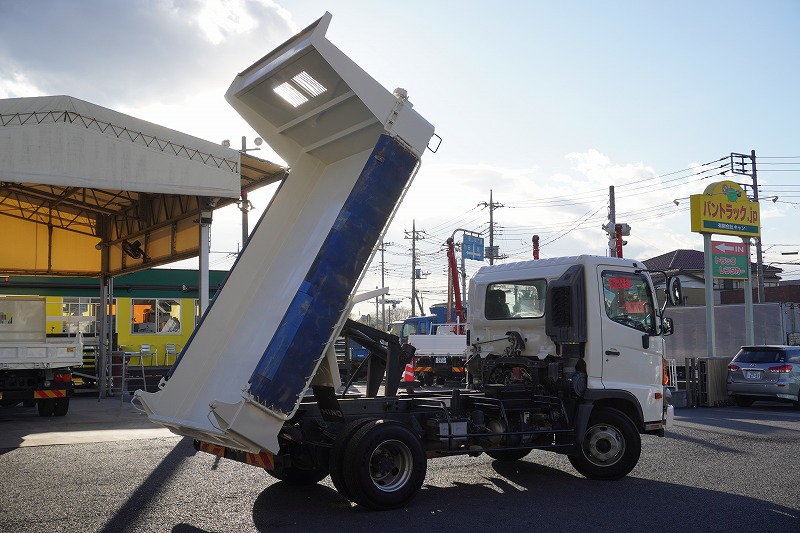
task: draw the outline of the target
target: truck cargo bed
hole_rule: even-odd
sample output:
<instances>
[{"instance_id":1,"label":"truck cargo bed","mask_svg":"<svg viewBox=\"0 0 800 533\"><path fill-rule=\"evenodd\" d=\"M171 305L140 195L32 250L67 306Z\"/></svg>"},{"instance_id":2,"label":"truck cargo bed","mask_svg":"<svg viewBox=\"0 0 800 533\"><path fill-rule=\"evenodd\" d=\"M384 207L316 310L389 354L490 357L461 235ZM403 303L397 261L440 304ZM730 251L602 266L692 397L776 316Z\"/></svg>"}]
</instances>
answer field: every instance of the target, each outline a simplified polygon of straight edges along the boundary
<instances>
[{"instance_id":1,"label":"truck cargo bed","mask_svg":"<svg viewBox=\"0 0 800 533\"><path fill-rule=\"evenodd\" d=\"M333 344L348 315L352 299L365 268L414 175L434 128L413 111L402 90L392 95L324 38L331 15L327 15L236 77L225 97L292 168L247 242L235 265L157 393L138 391L135 395L151 419L175 432L208 442L253 452L263 449L278 451L277 432L296 409L313 378L315 385L334 387L339 381Z\"/></svg>"}]
</instances>

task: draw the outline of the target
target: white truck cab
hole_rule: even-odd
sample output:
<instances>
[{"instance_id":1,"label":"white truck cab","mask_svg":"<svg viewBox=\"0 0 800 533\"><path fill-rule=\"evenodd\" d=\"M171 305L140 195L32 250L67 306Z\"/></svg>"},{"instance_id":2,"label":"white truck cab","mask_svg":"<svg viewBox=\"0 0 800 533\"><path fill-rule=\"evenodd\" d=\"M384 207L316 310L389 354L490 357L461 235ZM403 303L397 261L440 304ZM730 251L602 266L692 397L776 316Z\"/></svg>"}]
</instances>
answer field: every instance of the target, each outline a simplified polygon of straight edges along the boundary
<instances>
[{"instance_id":1,"label":"white truck cab","mask_svg":"<svg viewBox=\"0 0 800 533\"><path fill-rule=\"evenodd\" d=\"M662 334L671 332L671 326L662 324L652 282L642 263L627 259L583 255L482 267L470 282L468 343L472 346L472 378L475 385L528 381L544 388L548 380L536 375L525 360L557 362L574 391L587 400L602 401L629 409L641 432L661 432L672 424L673 410L667 401L664 376L664 342ZM503 362L508 357L514 358L512 363ZM556 372L549 365L548 372Z\"/></svg>"}]
</instances>

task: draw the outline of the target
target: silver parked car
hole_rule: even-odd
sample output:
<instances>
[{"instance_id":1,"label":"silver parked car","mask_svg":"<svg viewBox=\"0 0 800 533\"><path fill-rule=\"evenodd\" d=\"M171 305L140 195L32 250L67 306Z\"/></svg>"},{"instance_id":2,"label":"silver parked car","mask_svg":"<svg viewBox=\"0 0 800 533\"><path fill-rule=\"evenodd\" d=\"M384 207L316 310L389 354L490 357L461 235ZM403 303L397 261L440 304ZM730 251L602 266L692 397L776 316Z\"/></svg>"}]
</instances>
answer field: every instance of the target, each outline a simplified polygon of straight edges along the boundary
<instances>
[{"instance_id":1,"label":"silver parked car","mask_svg":"<svg viewBox=\"0 0 800 533\"><path fill-rule=\"evenodd\" d=\"M728 366L727 392L734 400L737 405L745 407L758 400L775 401L793 401L796 408L800 408L800 346L761 345L763 346L743 346Z\"/></svg>"}]
</instances>

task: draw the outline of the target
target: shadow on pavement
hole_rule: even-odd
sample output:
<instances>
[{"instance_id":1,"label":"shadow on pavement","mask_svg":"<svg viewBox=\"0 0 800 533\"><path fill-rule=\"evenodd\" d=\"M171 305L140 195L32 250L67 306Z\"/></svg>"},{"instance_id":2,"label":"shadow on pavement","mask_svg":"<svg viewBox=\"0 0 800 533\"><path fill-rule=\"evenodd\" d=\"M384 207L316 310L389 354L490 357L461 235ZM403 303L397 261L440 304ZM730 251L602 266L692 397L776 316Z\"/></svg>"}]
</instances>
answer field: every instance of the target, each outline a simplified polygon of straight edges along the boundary
<instances>
[{"instance_id":1,"label":"shadow on pavement","mask_svg":"<svg viewBox=\"0 0 800 533\"><path fill-rule=\"evenodd\" d=\"M322 485L298 487L278 482L263 490L253 505L253 522L259 531L289 530L304 531L322 524L339 525L349 532L368 531L462 531L525 530L554 531L649 531L665 528L680 531L719 531L722 526L718 519L723 516L740 531L795 531L800 521L800 514L797 510L750 497L631 477L615 481L591 481L562 470L524 460L513 462L493 462L492 467L498 476L483 477L480 483L452 482L452 486L440 487L425 485L408 507L384 512L370 512L352 504L332 489Z\"/></svg>"}]
</instances>

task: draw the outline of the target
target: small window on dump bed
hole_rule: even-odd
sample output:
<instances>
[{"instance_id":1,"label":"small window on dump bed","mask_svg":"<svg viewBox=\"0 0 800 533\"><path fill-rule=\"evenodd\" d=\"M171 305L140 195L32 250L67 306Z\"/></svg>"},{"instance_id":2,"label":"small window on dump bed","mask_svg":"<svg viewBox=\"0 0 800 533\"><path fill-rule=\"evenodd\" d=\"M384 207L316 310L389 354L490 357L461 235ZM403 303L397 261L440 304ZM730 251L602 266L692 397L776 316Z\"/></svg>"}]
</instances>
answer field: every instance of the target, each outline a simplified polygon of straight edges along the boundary
<instances>
[{"instance_id":1,"label":"small window on dump bed","mask_svg":"<svg viewBox=\"0 0 800 533\"><path fill-rule=\"evenodd\" d=\"M484 315L489 320L527 318L538 318L543 316L545 311L546 280L527 280L514 282L489 284L486 293Z\"/></svg>"}]
</instances>

